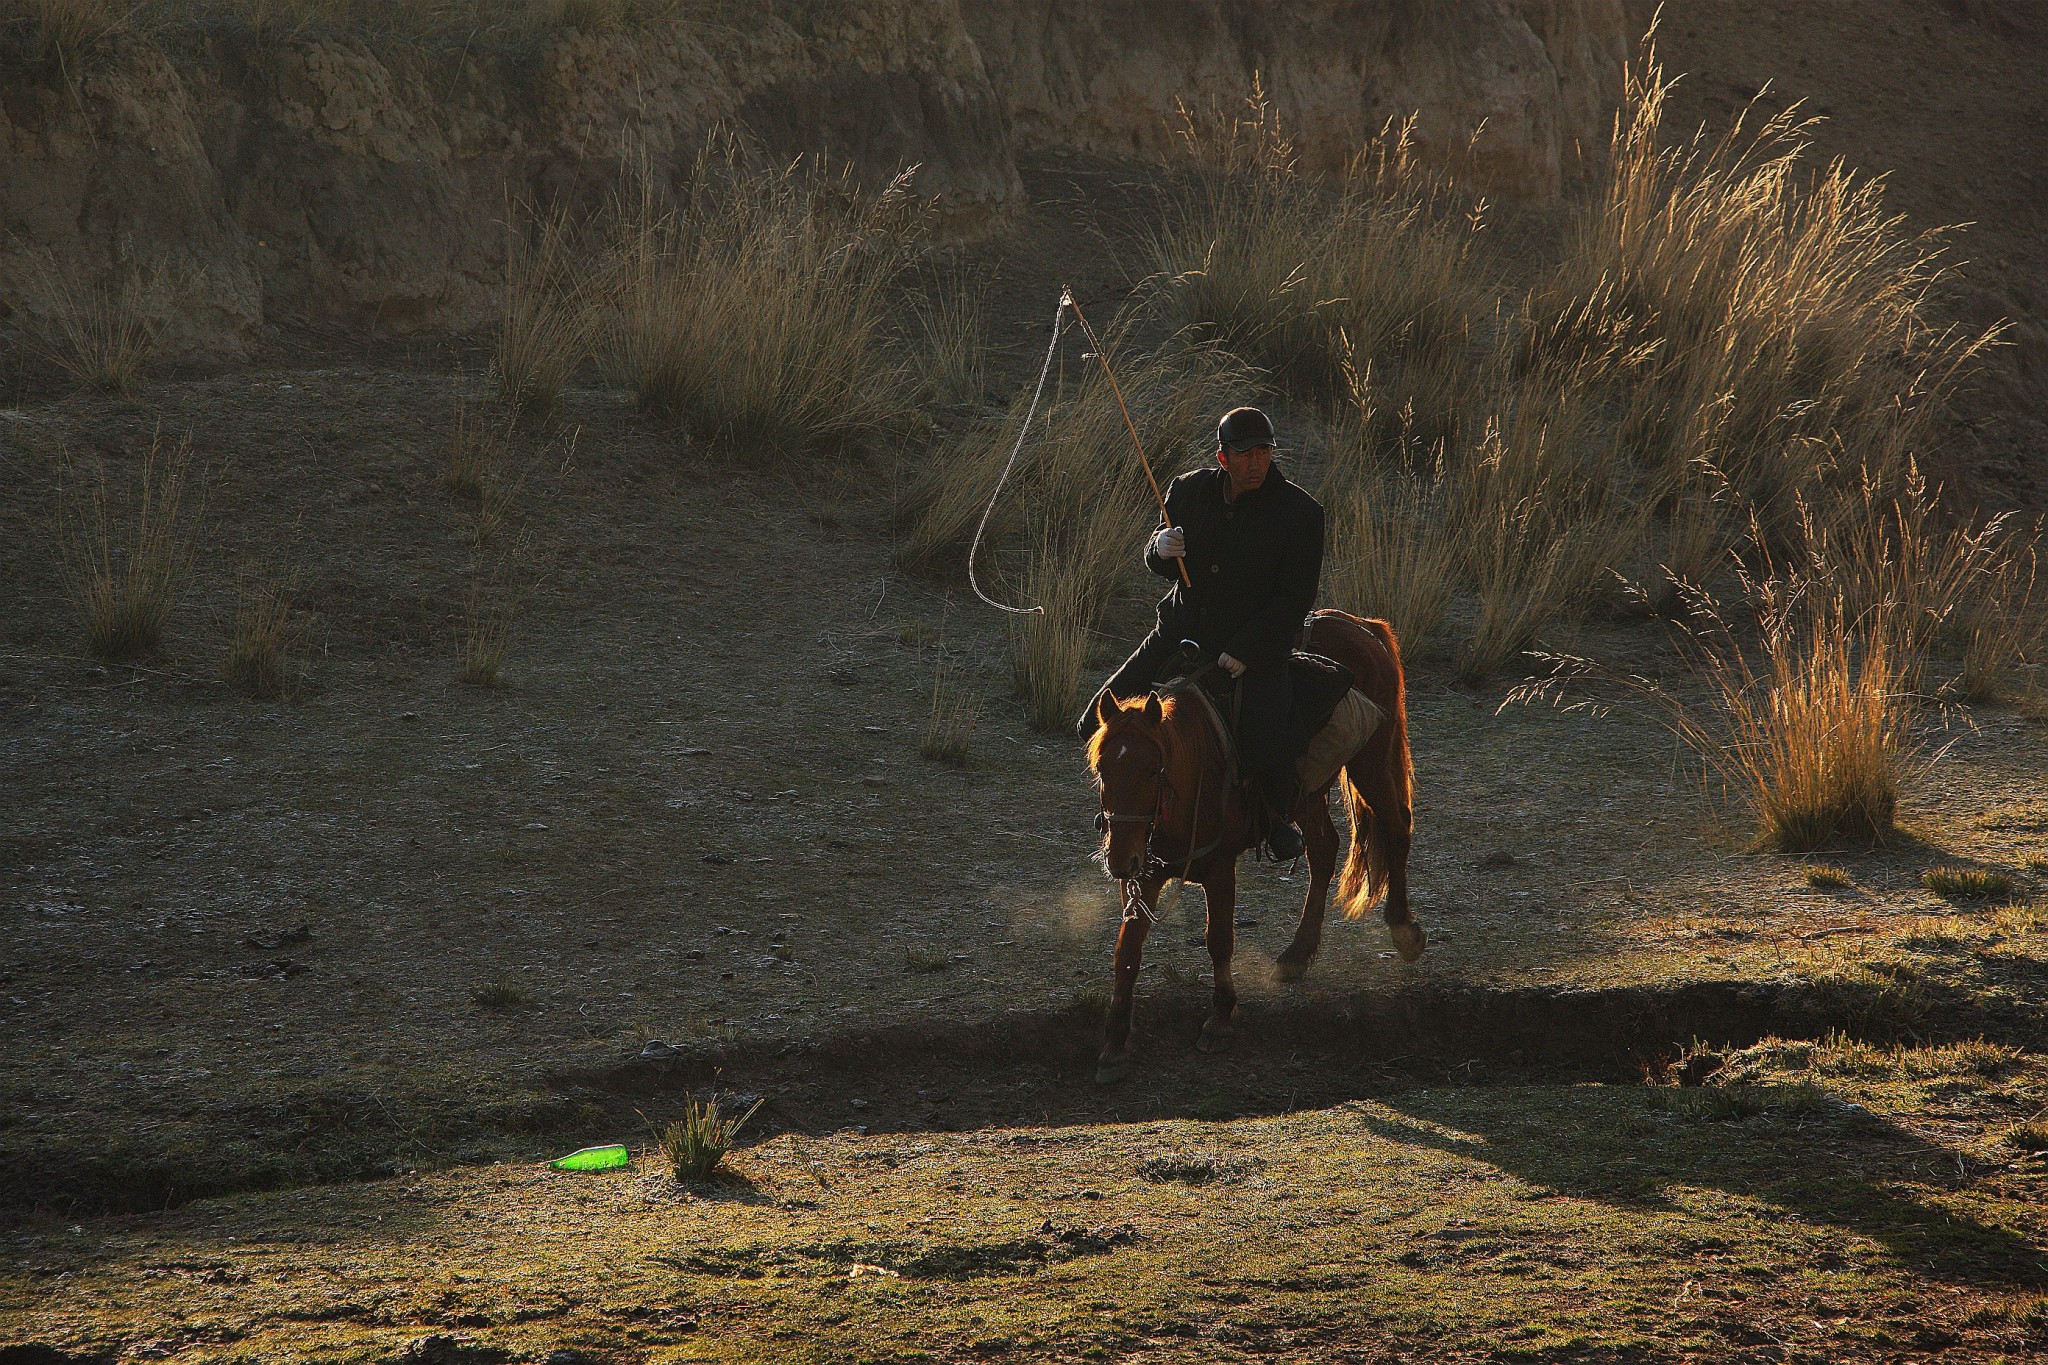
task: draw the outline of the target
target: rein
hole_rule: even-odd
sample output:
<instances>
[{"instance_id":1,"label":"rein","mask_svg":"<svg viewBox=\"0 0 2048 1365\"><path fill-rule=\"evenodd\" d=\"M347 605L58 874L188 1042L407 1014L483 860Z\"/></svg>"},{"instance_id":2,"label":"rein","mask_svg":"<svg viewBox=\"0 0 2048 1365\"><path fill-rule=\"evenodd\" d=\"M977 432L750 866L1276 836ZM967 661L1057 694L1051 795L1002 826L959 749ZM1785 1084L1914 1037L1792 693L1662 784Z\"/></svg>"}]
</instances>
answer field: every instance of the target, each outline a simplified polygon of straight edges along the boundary
<instances>
[{"instance_id":1,"label":"rein","mask_svg":"<svg viewBox=\"0 0 2048 1365\"><path fill-rule=\"evenodd\" d=\"M1142 825L1146 832L1146 869L1140 876L1120 880L1124 898L1122 918L1126 923L1141 916L1150 924L1157 924L1157 914L1144 898L1142 888L1144 877L1170 870L1171 863L1153 847L1161 825L1165 823L1169 797L1175 792L1164 761L1165 745L1161 743L1162 766L1153 773L1160 789L1153 810L1149 815L1110 812L1098 813L1097 830L1105 833L1116 825ZM1208 857L1222 845L1226 830L1225 822L1219 819L1216 834L1206 844L1196 845L1200 833L1201 799L1206 787L1206 762L1198 765L1198 779L1191 808L1187 852L1181 857L1182 869L1178 880L1187 881L1194 862Z\"/></svg>"}]
</instances>

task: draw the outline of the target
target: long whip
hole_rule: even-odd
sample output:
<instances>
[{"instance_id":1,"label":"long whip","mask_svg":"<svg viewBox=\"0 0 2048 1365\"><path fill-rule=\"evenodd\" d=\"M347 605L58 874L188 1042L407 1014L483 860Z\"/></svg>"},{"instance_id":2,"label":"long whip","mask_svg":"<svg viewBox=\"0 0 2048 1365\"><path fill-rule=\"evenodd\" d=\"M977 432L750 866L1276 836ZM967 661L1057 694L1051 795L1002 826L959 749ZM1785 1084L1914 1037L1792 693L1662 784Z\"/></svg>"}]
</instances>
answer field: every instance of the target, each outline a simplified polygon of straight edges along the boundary
<instances>
[{"instance_id":1,"label":"long whip","mask_svg":"<svg viewBox=\"0 0 2048 1365\"><path fill-rule=\"evenodd\" d=\"M1146 456L1142 442L1113 372L1106 352L1072 295L1070 286L1063 289L1062 304L1071 309L1088 340L1107 380L1131 438L1139 461L1160 511L1162 522L1171 526L1162 492ZM1192 581L1183 556L1176 561L1183 583L1192 588Z\"/></svg>"},{"instance_id":2,"label":"long whip","mask_svg":"<svg viewBox=\"0 0 2048 1365\"><path fill-rule=\"evenodd\" d=\"M968 555L968 574L972 590L987 605L1012 615L1043 614L1043 606L1013 607L994 600L980 587L975 565L979 547L994 507L1016 464L1032 424L1065 324L1065 315L1069 308L1086 336L1108 382L1160 512L1162 521L1170 525L1163 496L1107 355L1072 294L1071 288L1063 286L1049 343L1031 399L1007 461L978 522ZM1184 558L1176 561L1184 583L1193 586Z\"/></svg>"},{"instance_id":3,"label":"long whip","mask_svg":"<svg viewBox=\"0 0 2048 1365\"><path fill-rule=\"evenodd\" d=\"M975 567L976 556L990 515L1014 467L1032 423L1065 323L1065 311L1071 296L1063 290L1056 312L1051 338L1032 397L1008 459L977 525L968 556L968 574L971 588L984 603L1000 611L1015 615L1043 614L1043 606L1022 608L1009 606L991 599L979 585Z\"/></svg>"}]
</instances>

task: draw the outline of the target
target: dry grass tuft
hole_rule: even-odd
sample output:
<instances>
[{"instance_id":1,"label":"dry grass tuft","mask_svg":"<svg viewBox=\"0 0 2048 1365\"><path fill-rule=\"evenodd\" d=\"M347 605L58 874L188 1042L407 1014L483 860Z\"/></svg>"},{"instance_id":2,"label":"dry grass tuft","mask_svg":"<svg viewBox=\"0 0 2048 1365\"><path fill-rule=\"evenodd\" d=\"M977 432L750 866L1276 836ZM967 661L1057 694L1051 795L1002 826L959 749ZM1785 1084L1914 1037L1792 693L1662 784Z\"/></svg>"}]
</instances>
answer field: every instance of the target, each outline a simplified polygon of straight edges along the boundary
<instances>
[{"instance_id":1,"label":"dry grass tuft","mask_svg":"<svg viewBox=\"0 0 2048 1365\"><path fill-rule=\"evenodd\" d=\"M2008 897L2013 893L2015 884L2010 874L1992 869L1940 866L1925 871L1921 877L1922 885L1938 895L1951 900L1979 900Z\"/></svg>"},{"instance_id":2,"label":"dry grass tuft","mask_svg":"<svg viewBox=\"0 0 2048 1365\"><path fill-rule=\"evenodd\" d=\"M1755 518L1774 541L1838 470L1843 451L1888 482L1929 438L1933 422L1959 379L1998 334L1945 328L1930 321L1933 297L1945 273L1936 239L1906 235L1901 218L1884 211L1880 182L1859 179L1838 162L1814 173L1805 165L1810 126L1797 107L1767 119L1753 109L1720 139L1669 146L1662 129L1669 84L1647 39L1642 59L1631 66L1604 194L1587 212L1563 268L1530 301L1529 352L1544 363L1572 363L1593 352L1623 358L1611 371L1624 412L1624 443L1644 467L1673 484L1696 462L1723 475L1744 518Z\"/></svg>"},{"instance_id":3,"label":"dry grass tuft","mask_svg":"<svg viewBox=\"0 0 2048 1365\"><path fill-rule=\"evenodd\" d=\"M1754 577L1745 571L1741 579L1754 630L1740 630L1711 598L1696 593L1676 641L1707 689L1705 701L1688 701L1649 679L1615 673L1587 660L1550 654L1551 676L1516 689L1510 701L1555 700L1572 683L1613 684L1657 704L1669 726L1709 771L1754 814L1763 846L1803 852L1843 839L1883 837L1893 829L1900 787L1913 761L1909 699L1901 683L1904 662L1893 627L1884 615L1854 619L1824 581Z\"/></svg>"},{"instance_id":4,"label":"dry grass tuft","mask_svg":"<svg viewBox=\"0 0 2048 1365\"><path fill-rule=\"evenodd\" d=\"M766 1101L758 1099L743 1113L735 1117L725 1113L718 1097L702 1100L694 1096L686 1099L682 1117L666 1125L658 1136L657 1145L677 1181L685 1183L699 1183L710 1179L732 1148L740 1131Z\"/></svg>"},{"instance_id":5,"label":"dry grass tuft","mask_svg":"<svg viewBox=\"0 0 2048 1365\"><path fill-rule=\"evenodd\" d=\"M543 417L553 413L567 384L588 350L591 312L584 282L577 271L569 226L562 213L544 215L508 213L506 278L493 376L502 397L517 408Z\"/></svg>"},{"instance_id":6,"label":"dry grass tuft","mask_svg":"<svg viewBox=\"0 0 2048 1365\"><path fill-rule=\"evenodd\" d=\"M1099 612L1099 594L1085 566L1065 559L1051 530L1046 530L1032 553L1023 588L1040 611L1012 619L1011 644L1012 670L1030 725L1047 733L1059 733L1072 725L1094 620Z\"/></svg>"},{"instance_id":7,"label":"dry grass tuft","mask_svg":"<svg viewBox=\"0 0 2048 1365\"><path fill-rule=\"evenodd\" d=\"M445 448L444 484L454 493L464 496L480 496L489 471L502 463L513 436L517 415L505 415L501 430L497 414L457 396Z\"/></svg>"},{"instance_id":8,"label":"dry grass tuft","mask_svg":"<svg viewBox=\"0 0 2048 1365\"><path fill-rule=\"evenodd\" d=\"M290 620L297 581L292 573L261 563L245 567L240 577L233 633L222 666L222 677L237 691L256 699L274 699L285 695L296 676L290 655L297 636Z\"/></svg>"},{"instance_id":9,"label":"dry grass tuft","mask_svg":"<svg viewBox=\"0 0 2048 1365\"><path fill-rule=\"evenodd\" d=\"M156 346L160 329L153 317L157 311L153 289L132 278L116 284L83 284L71 278L46 253L37 255L26 291L31 309L21 335L29 350L71 377L76 386L91 392L125 395L133 393Z\"/></svg>"},{"instance_id":10,"label":"dry grass tuft","mask_svg":"<svg viewBox=\"0 0 2048 1365\"><path fill-rule=\"evenodd\" d=\"M877 196L861 192L848 177L808 161L777 170L756 168L736 135L720 131L707 140L681 202L667 203L644 170L626 200L602 308L605 359L612 372L648 412L685 424L698 436L790 454L881 433L908 423L916 411L914 386L889 337L896 289L921 224L907 172Z\"/></svg>"},{"instance_id":11,"label":"dry grass tuft","mask_svg":"<svg viewBox=\"0 0 2048 1365\"><path fill-rule=\"evenodd\" d=\"M524 1007L532 1003L532 998L524 989L508 981L498 980L472 987L468 995L472 1003L480 1009L496 1012L506 1012Z\"/></svg>"},{"instance_id":12,"label":"dry grass tuft","mask_svg":"<svg viewBox=\"0 0 2048 1365\"><path fill-rule=\"evenodd\" d=\"M122 661L151 653L162 645L167 623L197 551L199 513L187 518L185 507L191 455L189 439L166 452L159 432L142 463L132 514L113 508L103 463L89 486L78 488L76 467L67 465L59 495L58 551L69 594L79 614L88 649L99 658Z\"/></svg>"},{"instance_id":13,"label":"dry grass tuft","mask_svg":"<svg viewBox=\"0 0 2048 1365\"><path fill-rule=\"evenodd\" d=\"M142 6L138 0L18 0L0 11L0 66L56 74L65 84L75 87L83 76L86 55L104 40L126 30Z\"/></svg>"},{"instance_id":14,"label":"dry grass tuft","mask_svg":"<svg viewBox=\"0 0 2048 1365\"><path fill-rule=\"evenodd\" d=\"M982 291L957 274L935 277L916 307L921 335L920 347L923 358L923 385L932 399L942 403L973 403L982 400L987 390L985 363L986 329Z\"/></svg>"},{"instance_id":15,"label":"dry grass tuft","mask_svg":"<svg viewBox=\"0 0 2048 1365\"><path fill-rule=\"evenodd\" d=\"M963 766L969 761L971 738L979 719L980 703L967 689L965 669L951 661L940 644L934 675L926 726L919 748L920 755L929 760Z\"/></svg>"},{"instance_id":16,"label":"dry grass tuft","mask_svg":"<svg viewBox=\"0 0 2048 1365\"><path fill-rule=\"evenodd\" d=\"M483 688L495 688L501 680L505 656L517 617L524 603L525 584L520 580L525 546L521 546L488 568L480 561L473 566L461 624L461 649L456 676L460 682Z\"/></svg>"},{"instance_id":17,"label":"dry grass tuft","mask_svg":"<svg viewBox=\"0 0 2048 1365\"><path fill-rule=\"evenodd\" d=\"M1822 863L1808 865L1804 870L1804 879L1810 888L1826 890L1845 889L1853 886L1853 879L1848 871L1838 865Z\"/></svg>"},{"instance_id":18,"label":"dry grass tuft","mask_svg":"<svg viewBox=\"0 0 2048 1365\"><path fill-rule=\"evenodd\" d=\"M1425 172L1415 154L1411 126L1390 124L1334 180L1304 172L1272 106L1257 83L1239 111L1182 112L1183 164L1173 219L1150 243L1152 304L1176 324L1199 329L1272 376L1282 388L1316 399L1342 395L1346 367L1356 356L1374 365L1397 396L1386 415L1403 412L1405 425L1428 440L1451 435L1456 428L1466 358L1476 319L1486 312L1487 286L1470 251L1480 220L1477 208L1456 197L1446 182Z\"/></svg>"}]
</instances>

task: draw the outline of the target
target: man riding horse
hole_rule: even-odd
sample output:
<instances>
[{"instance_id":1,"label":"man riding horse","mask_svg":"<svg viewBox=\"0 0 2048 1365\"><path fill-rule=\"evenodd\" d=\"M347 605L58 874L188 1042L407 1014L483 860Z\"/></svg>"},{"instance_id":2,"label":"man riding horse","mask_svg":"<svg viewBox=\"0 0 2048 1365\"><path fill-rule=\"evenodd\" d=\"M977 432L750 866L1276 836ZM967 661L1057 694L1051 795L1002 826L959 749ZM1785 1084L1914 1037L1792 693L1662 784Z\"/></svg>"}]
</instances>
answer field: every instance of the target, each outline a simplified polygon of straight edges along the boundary
<instances>
[{"instance_id":1,"label":"man riding horse","mask_svg":"<svg viewBox=\"0 0 2048 1365\"><path fill-rule=\"evenodd\" d=\"M1296 762L1309 741L1294 699L1287 658L1315 601L1324 550L1324 508L1288 478L1274 461L1275 433L1269 417L1257 408L1239 407L1225 414L1218 425L1216 468L1192 471L1173 480L1165 496L1166 518L1147 543L1145 564L1173 585L1157 607L1157 625L1103 688L1120 701L1144 695L1190 639L1236 681L1238 767L1255 787L1266 809L1268 853L1277 860L1290 861L1303 852L1302 833L1288 820L1297 785ZM1092 702L1080 723L1092 732L1097 710Z\"/></svg>"}]
</instances>

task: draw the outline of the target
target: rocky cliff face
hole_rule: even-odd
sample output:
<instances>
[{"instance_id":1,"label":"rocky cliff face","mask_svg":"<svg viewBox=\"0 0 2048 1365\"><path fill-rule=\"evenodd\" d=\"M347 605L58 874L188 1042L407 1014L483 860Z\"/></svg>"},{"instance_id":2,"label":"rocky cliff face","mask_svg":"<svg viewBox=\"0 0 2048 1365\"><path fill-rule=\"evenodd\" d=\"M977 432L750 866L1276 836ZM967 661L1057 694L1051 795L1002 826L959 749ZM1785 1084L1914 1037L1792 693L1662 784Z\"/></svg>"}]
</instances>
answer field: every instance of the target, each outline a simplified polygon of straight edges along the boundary
<instances>
[{"instance_id":1,"label":"rocky cliff face","mask_svg":"<svg viewBox=\"0 0 2048 1365\"><path fill-rule=\"evenodd\" d=\"M189 38L173 50L129 37L100 50L75 88L16 74L0 85L0 311L62 308L47 282L131 291L161 323L172 355L229 357L248 348L265 320L318 320L399 330L465 330L489 321L501 267L506 206L515 201L601 203L626 155L678 172L714 123L738 121L779 154L821 150L883 175L914 161L950 232L969 238L997 230L1022 208L1019 155L1152 155L1168 144L1176 97L1195 105L1240 100L1259 74L1310 160L1333 164L1390 118L1414 112L1425 151L1470 153L1466 169L1490 193L1524 199L1555 197L1574 175L1576 148L1603 146L1626 41L1617 0L1179 0L865 0L842 4L757 0L751 15L656 30L562 31L523 59L438 53L344 36Z\"/></svg>"}]
</instances>

